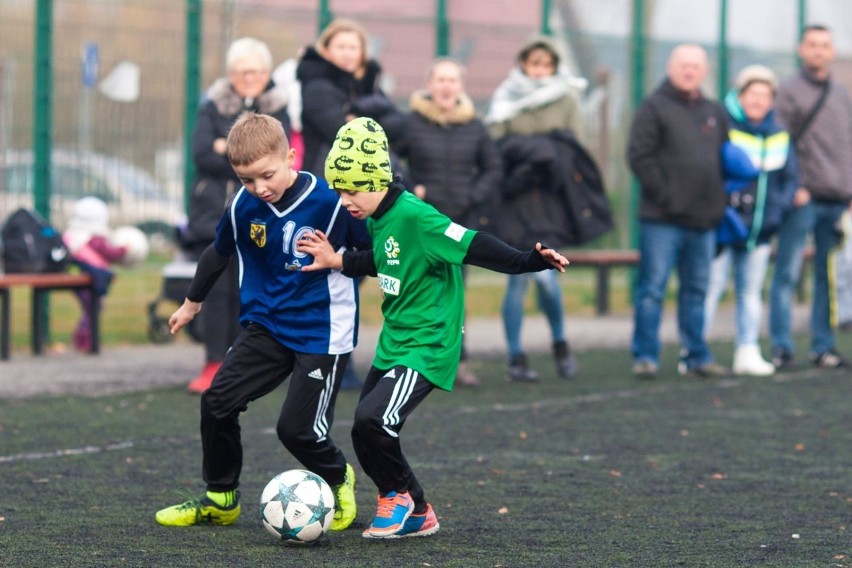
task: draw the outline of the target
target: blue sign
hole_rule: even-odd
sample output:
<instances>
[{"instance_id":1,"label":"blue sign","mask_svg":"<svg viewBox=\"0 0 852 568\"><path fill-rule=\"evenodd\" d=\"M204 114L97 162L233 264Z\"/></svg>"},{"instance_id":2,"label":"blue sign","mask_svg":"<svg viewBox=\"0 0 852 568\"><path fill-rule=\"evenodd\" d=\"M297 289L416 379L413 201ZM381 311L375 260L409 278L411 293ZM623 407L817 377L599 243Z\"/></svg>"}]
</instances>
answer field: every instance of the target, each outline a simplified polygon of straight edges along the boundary
<instances>
[{"instance_id":1,"label":"blue sign","mask_svg":"<svg viewBox=\"0 0 852 568\"><path fill-rule=\"evenodd\" d=\"M86 88L91 88L95 86L99 75L100 61L99 50L97 44L93 42L87 42L83 49L81 66L83 83Z\"/></svg>"}]
</instances>

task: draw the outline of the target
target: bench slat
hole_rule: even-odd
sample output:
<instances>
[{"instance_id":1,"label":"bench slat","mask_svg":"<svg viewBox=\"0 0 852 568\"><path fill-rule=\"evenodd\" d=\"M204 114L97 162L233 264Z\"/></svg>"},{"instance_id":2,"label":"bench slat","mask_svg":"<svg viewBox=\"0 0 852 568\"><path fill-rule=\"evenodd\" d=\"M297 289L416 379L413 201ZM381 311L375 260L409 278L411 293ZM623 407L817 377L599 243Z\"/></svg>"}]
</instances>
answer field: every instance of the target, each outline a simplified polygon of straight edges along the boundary
<instances>
[{"instance_id":1,"label":"bench slat","mask_svg":"<svg viewBox=\"0 0 852 568\"><path fill-rule=\"evenodd\" d=\"M8 288L18 286L27 286L37 288L85 287L92 284L92 278L89 274L47 273L21 273L19 274L6 274L0 275L0 288Z\"/></svg>"},{"instance_id":2,"label":"bench slat","mask_svg":"<svg viewBox=\"0 0 852 568\"><path fill-rule=\"evenodd\" d=\"M99 315L99 303L92 276L85 273L21 273L17 274L0 274L0 360L7 360L10 355L10 289L14 287L29 287L32 291L32 348L34 356L42 353L43 339L48 335L44 324L48 320L44 308L47 304L47 296L51 291L60 290L89 289L90 329L92 340L91 353L98 353L100 348Z\"/></svg>"}]
</instances>

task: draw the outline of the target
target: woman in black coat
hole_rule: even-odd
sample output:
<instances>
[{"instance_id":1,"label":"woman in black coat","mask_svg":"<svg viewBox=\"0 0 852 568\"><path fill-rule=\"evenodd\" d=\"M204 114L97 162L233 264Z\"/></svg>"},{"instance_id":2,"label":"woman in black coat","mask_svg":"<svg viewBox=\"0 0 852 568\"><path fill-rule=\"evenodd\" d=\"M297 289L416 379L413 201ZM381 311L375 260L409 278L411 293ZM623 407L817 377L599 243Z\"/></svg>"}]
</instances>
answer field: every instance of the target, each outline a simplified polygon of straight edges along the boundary
<instances>
[{"instance_id":1,"label":"woman in black coat","mask_svg":"<svg viewBox=\"0 0 852 568\"><path fill-rule=\"evenodd\" d=\"M226 56L226 77L219 78L209 88L199 109L192 139L192 156L196 171L191 193L187 227L181 238L184 250L193 258L197 258L206 247L213 242L217 226L228 200L241 185L226 156L225 144L229 130L242 112L251 111L271 115L281 121L288 136L290 132L286 90L271 82L272 56L266 44L256 39L247 37L236 40L229 47ZM228 349L239 332L239 290L236 265L233 261L230 267L219 279L205 301L205 309L200 316L201 335L206 348L206 362L200 374L189 383L188 390L199 394L208 388Z\"/></svg>"},{"instance_id":2,"label":"woman in black coat","mask_svg":"<svg viewBox=\"0 0 852 568\"><path fill-rule=\"evenodd\" d=\"M377 62L368 58L366 33L360 25L350 20L339 19L334 21L322 32L314 47L307 47L297 67L297 79L301 82L303 136L305 149L303 168L319 176L324 176L324 161L339 128L351 119L361 116L368 116L382 125L393 148L404 125L404 117L379 88L381 68Z\"/></svg>"},{"instance_id":3,"label":"woman in black coat","mask_svg":"<svg viewBox=\"0 0 852 568\"><path fill-rule=\"evenodd\" d=\"M471 228L480 228L483 224L479 214L483 205L491 198L500 181L502 170L497 148L484 125L476 116L472 101L463 90L463 66L452 59L438 59L431 66L428 77L427 90L413 93L410 103L412 112L408 114L403 139L398 147L401 155L407 159L409 182L414 193L459 224ZM463 346L456 384L474 387L479 382L466 363L466 355Z\"/></svg>"}]
</instances>

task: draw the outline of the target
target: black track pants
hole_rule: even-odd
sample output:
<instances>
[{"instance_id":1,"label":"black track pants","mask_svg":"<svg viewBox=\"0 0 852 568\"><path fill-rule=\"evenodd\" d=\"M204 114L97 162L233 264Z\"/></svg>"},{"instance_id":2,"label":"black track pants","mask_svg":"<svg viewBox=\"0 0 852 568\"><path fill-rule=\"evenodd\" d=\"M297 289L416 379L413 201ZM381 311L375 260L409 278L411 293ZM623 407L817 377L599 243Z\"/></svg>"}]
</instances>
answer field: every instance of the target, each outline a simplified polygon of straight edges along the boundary
<instances>
[{"instance_id":1,"label":"black track pants","mask_svg":"<svg viewBox=\"0 0 852 568\"><path fill-rule=\"evenodd\" d=\"M242 463L242 452L239 414L246 410L248 403L273 391L292 374L277 425L278 436L284 445L305 468L319 475L333 486L344 481L346 459L330 438L336 398L349 355L300 354L280 344L261 326L251 324L241 333L228 353L211 386L201 397L201 431L203 454L203 475L209 491L225 491L238 487Z\"/></svg>"},{"instance_id":2,"label":"black track pants","mask_svg":"<svg viewBox=\"0 0 852 568\"><path fill-rule=\"evenodd\" d=\"M352 433L353 444L358 460L366 474L374 481L380 494L384 495L391 491L402 492L409 491L418 511L424 510L426 502L423 490L401 451L399 433L408 417L433 389L433 385L414 370L403 366L397 366L389 370L380 370L373 367L368 372L356 411Z\"/></svg>"}]
</instances>

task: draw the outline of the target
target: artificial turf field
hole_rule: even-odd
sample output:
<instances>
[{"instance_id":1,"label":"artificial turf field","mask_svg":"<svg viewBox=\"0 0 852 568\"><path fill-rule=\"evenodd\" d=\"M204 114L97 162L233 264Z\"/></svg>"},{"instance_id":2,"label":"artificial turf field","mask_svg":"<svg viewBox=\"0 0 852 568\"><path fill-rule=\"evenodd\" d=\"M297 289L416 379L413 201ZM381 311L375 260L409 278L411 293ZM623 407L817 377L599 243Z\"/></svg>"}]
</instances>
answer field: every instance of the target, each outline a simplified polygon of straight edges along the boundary
<instances>
[{"instance_id":1,"label":"artificial turf field","mask_svg":"<svg viewBox=\"0 0 852 568\"><path fill-rule=\"evenodd\" d=\"M186 395L182 386L114 396L92 397L62 396L0 401L0 567L88 566L465 567L753 566L852 567L852 372L819 372L805 366L772 379L741 378L707 381L663 373L655 381L638 381L629 376L629 355L622 351L592 351L579 354L581 376L572 382L554 378L549 356L532 359L544 378L538 386L505 383L503 358L482 359L476 368L486 384L478 389L432 394L403 429L403 446L440 518L441 530L434 537L383 542L364 539L359 535L374 513L374 488L362 474L358 481L359 514L353 529L328 535L312 546L287 546L273 540L258 521L257 500L265 483L278 471L300 467L280 446L273 431L281 390L251 405L242 418L245 451L242 484L243 517L231 527L164 528L154 523L155 510L201 492L197 398ZM348 391L340 394L333 436L351 460L355 460L347 434L357 395ZM852 339L843 334L840 352L852 353ZM730 346L716 346L719 359L729 361ZM667 367L673 367L674 353L670 348L663 358Z\"/></svg>"}]
</instances>

